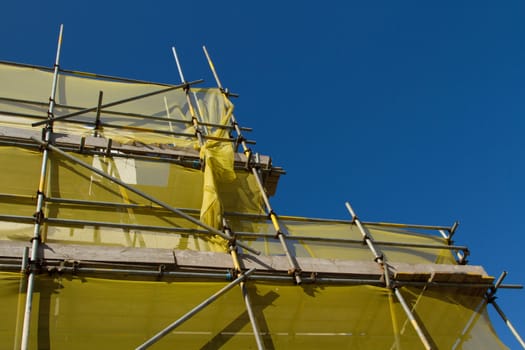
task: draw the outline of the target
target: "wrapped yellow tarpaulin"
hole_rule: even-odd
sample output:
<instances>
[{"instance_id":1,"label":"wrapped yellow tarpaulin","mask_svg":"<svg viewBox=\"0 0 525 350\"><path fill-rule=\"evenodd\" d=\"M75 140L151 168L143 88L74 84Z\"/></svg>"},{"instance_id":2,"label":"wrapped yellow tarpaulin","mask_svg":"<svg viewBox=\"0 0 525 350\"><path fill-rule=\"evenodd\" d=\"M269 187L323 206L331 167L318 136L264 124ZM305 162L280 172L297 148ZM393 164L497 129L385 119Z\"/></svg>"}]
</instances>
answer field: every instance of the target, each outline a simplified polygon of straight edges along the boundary
<instances>
[{"instance_id":1,"label":"wrapped yellow tarpaulin","mask_svg":"<svg viewBox=\"0 0 525 350\"><path fill-rule=\"evenodd\" d=\"M49 277L41 274L38 278L33 312L30 349L133 349L224 286L227 282L174 281L170 282L113 280L87 277ZM267 349L385 349L404 350L421 349L421 344L398 303L389 303L389 290L368 286L323 286L307 285L300 287L283 284L258 283L250 282L248 289ZM415 306L414 311L423 321L437 349L453 349L473 350L486 349L507 349L496 337L485 312L480 313L469 327L469 321L479 303L483 302L482 296L465 294L461 289L439 289L426 291L416 304L415 300L421 289L402 289L407 300ZM186 349L247 349L256 348L248 317L238 289L232 289L157 343L151 349L170 349L174 347ZM17 341L17 324L20 320L20 299L25 296L18 291L22 275L14 273L0 273L0 305L3 315L0 325L0 341L3 349L12 349ZM393 317L398 324L397 331L393 326Z\"/></svg>"},{"instance_id":2,"label":"wrapped yellow tarpaulin","mask_svg":"<svg viewBox=\"0 0 525 350\"><path fill-rule=\"evenodd\" d=\"M225 183L231 183L236 177L234 169L234 151L232 143L209 139L205 142L200 151L200 155L205 164L204 175L203 198L200 216L201 220L209 225L218 229L222 226L222 218L224 210L221 197L218 189ZM224 95L222 99L226 106L223 110L226 112L221 118L220 125L229 125L233 110L233 106ZM227 138L228 134L228 130L219 128L212 133L213 137Z\"/></svg>"}]
</instances>

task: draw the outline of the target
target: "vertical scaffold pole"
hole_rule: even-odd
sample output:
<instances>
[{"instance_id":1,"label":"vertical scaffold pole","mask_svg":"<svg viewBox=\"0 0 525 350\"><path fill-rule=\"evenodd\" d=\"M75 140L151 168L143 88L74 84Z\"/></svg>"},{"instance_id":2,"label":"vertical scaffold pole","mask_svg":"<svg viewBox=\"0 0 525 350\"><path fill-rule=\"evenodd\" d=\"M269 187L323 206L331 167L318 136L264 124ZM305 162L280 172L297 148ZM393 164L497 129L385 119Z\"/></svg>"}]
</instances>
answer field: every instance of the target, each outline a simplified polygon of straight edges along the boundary
<instances>
[{"instance_id":1,"label":"vertical scaffold pole","mask_svg":"<svg viewBox=\"0 0 525 350\"><path fill-rule=\"evenodd\" d=\"M289 264L290 268L290 274L294 276L294 279L297 284L301 284L302 280L300 275L301 271L299 267L291 255L286 242L284 233L280 226L277 216L270 204L268 197L264 188L260 174L256 167L250 165L250 160L252 156L252 151L247 145L240 128L233 114L232 113L231 118L232 124L238 136L243 149L243 152L247 158L247 163L250 167L262 196L268 215L276 232L276 236L279 240ZM210 56L205 46L202 47L211 70L215 78L218 87L228 98L228 93L224 90Z\"/></svg>"},{"instance_id":2,"label":"vertical scaffold pole","mask_svg":"<svg viewBox=\"0 0 525 350\"><path fill-rule=\"evenodd\" d=\"M184 88L190 114L195 133L200 147L204 145L202 134L202 132L200 128L198 120L196 116L195 110L191 101L190 92L190 87L188 86ZM183 74L182 69L175 47L172 47L172 50L182 84L186 84L187 83Z\"/></svg>"},{"instance_id":3,"label":"vertical scaffold pole","mask_svg":"<svg viewBox=\"0 0 525 350\"><path fill-rule=\"evenodd\" d=\"M36 206L34 231L32 241L32 247L30 259L30 269L28 278L24 319L22 332L21 349L24 350L28 349L29 341L34 284L35 284L35 276L37 272L36 264L39 256L39 247L41 240L41 230L44 220L43 206L45 194L45 185L49 152L47 148L43 149L41 170L39 184L37 194L37 202ZM58 40L52 85L51 93L49 101L48 112L48 119L45 129L43 142L47 143L50 142L53 128L53 122L56 90L59 70L60 52L62 43L63 25L61 25Z\"/></svg>"},{"instance_id":4,"label":"vertical scaffold pole","mask_svg":"<svg viewBox=\"0 0 525 350\"><path fill-rule=\"evenodd\" d=\"M502 283L508 272L503 271L494 285L491 289L486 295L487 302L491 304L502 319L505 323L516 339L519 342L523 349L525 349L525 342L516 329L510 321L496 302L496 298L495 294Z\"/></svg>"},{"instance_id":5,"label":"vertical scaffold pole","mask_svg":"<svg viewBox=\"0 0 525 350\"><path fill-rule=\"evenodd\" d=\"M203 228L212 234L218 235L228 241L229 237L221 231L214 228L208 225L186 213L130 185L114 177L109 175L103 171L94 167L71 155L59 148L35 138L31 137L32 141L56 153L82 167L88 169L97 174L124 188L173 213L184 219L193 223L198 226ZM237 245L259 256L259 251L241 242L237 242Z\"/></svg>"},{"instance_id":6,"label":"vertical scaffold pole","mask_svg":"<svg viewBox=\"0 0 525 350\"><path fill-rule=\"evenodd\" d=\"M380 265L384 272L385 282L386 287L392 290L402 307L424 346L428 350L432 350L432 347L423 330L416 319L398 288L391 283L389 270L383 254L375 248L373 238L364 228L360 220L351 206L347 201L345 205L351 216L353 222L358 228L365 242L374 256L374 261L379 265Z\"/></svg>"},{"instance_id":7,"label":"vertical scaffold pole","mask_svg":"<svg viewBox=\"0 0 525 350\"><path fill-rule=\"evenodd\" d=\"M258 348L259 350L263 350L265 349L264 345L256 318L251 303L246 285L244 281L239 283L246 308L252 327ZM224 231L227 235L231 237L229 248L230 254L232 257L233 264L235 269L234 276L237 277L242 271L234 236L232 234L231 230L227 224L226 220L223 218Z\"/></svg>"}]
</instances>

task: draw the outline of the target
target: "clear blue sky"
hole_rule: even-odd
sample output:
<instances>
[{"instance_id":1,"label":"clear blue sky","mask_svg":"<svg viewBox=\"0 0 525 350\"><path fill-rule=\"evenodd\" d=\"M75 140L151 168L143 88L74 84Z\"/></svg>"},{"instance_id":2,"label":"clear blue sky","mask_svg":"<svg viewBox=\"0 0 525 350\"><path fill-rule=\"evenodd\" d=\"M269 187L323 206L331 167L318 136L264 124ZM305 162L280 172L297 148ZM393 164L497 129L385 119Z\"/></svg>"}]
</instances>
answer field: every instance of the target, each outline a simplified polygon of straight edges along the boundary
<instances>
[{"instance_id":1,"label":"clear blue sky","mask_svg":"<svg viewBox=\"0 0 525 350\"><path fill-rule=\"evenodd\" d=\"M205 78L210 86L214 84L200 47L206 43L225 85L242 96L236 102L236 114L241 124L255 128L251 137L258 141L256 151L273 156L274 162L287 170L272 201L277 213L318 217L347 218L344 202L349 200L363 220L446 225L461 221L455 242L472 248L471 263L483 265L489 273L496 276L508 269L507 283L525 283L525 271L523 267L525 170L525 4L521 1L442 1L427 5L420 1L269 1L127 2L89 1L3 2L2 9L0 59L52 66L60 22L65 24L62 64L64 68L164 82L179 82L170 47L176 45L188 80ZM499 291L499 303L525 337L525 291ZM502 322L493 314L493 321L501 337L512 348L518 347Z\"/></svg>"}]
</instances>

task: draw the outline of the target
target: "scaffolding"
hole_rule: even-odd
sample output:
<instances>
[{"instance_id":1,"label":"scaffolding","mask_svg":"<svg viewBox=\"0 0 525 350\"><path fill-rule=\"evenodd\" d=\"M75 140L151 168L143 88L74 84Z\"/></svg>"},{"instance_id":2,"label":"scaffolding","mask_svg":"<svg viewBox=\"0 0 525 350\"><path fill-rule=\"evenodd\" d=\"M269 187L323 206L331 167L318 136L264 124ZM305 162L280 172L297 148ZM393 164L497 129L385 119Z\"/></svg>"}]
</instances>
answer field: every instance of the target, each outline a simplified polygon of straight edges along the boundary
<instances>
[{"instance_id":1,"label":"scaffolding","mask_svg":"<svg viewBox=\"0 0 525 350\"><path fill-rule=\"evenodd\" d=\"M181 83L176 86L61 69L60 63L63 29L61 25L54 67L50 68L0 61L0 159L5 169L0 175L0 299L6 322L0 326L1 341L15 349L91 348L97 345L115 348L224 348L291 349L328 348L451 349L505 348L492 329L485 308L491 303L524 349L525 343L495 300L497 289L521 289L521 285L503 283L506 273L496 280L480 266L467 265L469 249L451 241L459 224L436 226L361 221L348 202L349 221L277 215L270 202L284 169L273 165L270 157L254 153L249 146L256 143L244 137L252 129L238 125L230 98L237 96L224 88L207 49L202 47L217 87L199 88L203 80L186 81L176 49L172 48Z\"/></svg>"}]
</instances>

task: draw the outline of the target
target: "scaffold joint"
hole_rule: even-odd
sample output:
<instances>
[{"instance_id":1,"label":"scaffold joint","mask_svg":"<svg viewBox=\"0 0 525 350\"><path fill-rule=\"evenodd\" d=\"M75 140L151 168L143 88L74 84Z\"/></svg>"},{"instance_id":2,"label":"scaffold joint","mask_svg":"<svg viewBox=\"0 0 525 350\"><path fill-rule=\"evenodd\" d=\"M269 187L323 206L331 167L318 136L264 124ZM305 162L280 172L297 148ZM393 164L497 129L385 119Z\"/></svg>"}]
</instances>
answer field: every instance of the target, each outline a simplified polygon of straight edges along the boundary
<instances>
[{"instance_id":1,"label":"scaffold joint","mask_svg":"<svg viewBox=\"0 0 525 350\"><path fill-rule=\"evenodd\" d=\"M248 149L244 150L244 153L246 157L246 161L245 168L249 170L250 168L251 161L252 157L253 154L251 149L250 148L246 148Z\"/></svg>"},{"instance_id":2,"label":"scaffold joint","mask_svg":"<svg viewBox=\"0 0 525 350\"><path fill-rule=\"evenodd\" d=\"M244 141L246 141L246 138L241 134L242 135L238 135L236 138L236 143L239 144L240 144Z\"/></svg>"},{"instance_id":3,"label":"scaffold joint","mask_svg":"<svg viewBox=\"0 0 525 350\"><path fill-rule=\"evenodd\" d=\"M164 274L165 268L166 270L166 265L162 264L160 264L158 268L158 274L157 279L160 280L161 280Z\"/></svg>"},{"instance_id":4,"label":"scaffold joint","mask_svg":"<svg viewBox=\"0 0 525 350\"><path fill-rule=\"evenodd\" d=\"M289 275L292 275L294 280L294 282L297 286L298 285L302 284L302 280L301 276L302 270L299 268L293 268L289 270Z\"/></svg>"},{"instance_id":5,"label":"scaffold joint","mask_svg":"<svg viewBox=\"0 0 525 350\"><path fill-rule=\"evenodd\" d=\"M236 237L232 237L228 242L228 251L229 253L234 252L238 252L236 242Z\"/></svg>"},{"instance_id":6,"label":"scaffold joint","mask_svg":"<svg viewBox=\"0 0 525 350\"><path fill-rule=\"evenodd\" d=\"M78 271L78 270L80 263L79 261L75 260L74 262L73 260L72 273L74 276Z\"/></svg>"},{"instance_id":7,"label":"scaffold joint","mask_svg":"<svg viewBox=\"0 0 525 350\"><path fill-rule=\"evenodd\" d=\"M468 259L466 259L466 256L462 256L459 260L458 263L461 265L467 265L468 263Z\"/></svg>"},{"instance_id":8,"label":"scaffold joint","mask_svg":"<svg viewBox=\"0 0 525 350\"><path fill-rule=\"evenodd\" d=\"M494 301L498 298L497 297L494 293L487 293L486 297L487 301L487 303L491 303L496 302Z\"/></svg>"},{"instance_id":9,"label":"scaffold joint","mask_svg":"<svg viewBox=\"0 0 525 350\"><path fill-rule=\"evenodd\" d=\"M374 258L374 261L377 263L382 263L384 260L384 256L382 253L380 254Z\"/></svg>"},{"instance_id":10,"label":"scaffold joint","mask_svg":"<svg viewBox=\"0 0 525 350\"><path fill-rule=\"evenodd\" d=\"M43 129L42 130L42 143L39 147L39 151L41 152L48 148L49 141L46 140L45 137L47 130L51 128L47 127Z\"/></svg>"},{"instance_id":11,"label":"scaffold joint","mask_svg":"<svg viewBox=\"0 0 525 350\"><path fill-rule=\"evenodd\" d=\"M43 224L45 220L45 216L42 210L39 211L34 213L33 216L35 219L35 223L41 225Z\"/></svg>"},{"instance_id":12,"label":"scaffold joint","mask_svg":"<svg viewBox=\"0 0 525 350\"><path fill-rule=\"evenodd\" d=\"M31 243L33 243L33 241L37 241L38 243L42 243L42 241L40 236L36 237L32 237L29 241Z\"/></svg>"},{"instance_id":13,"label":"scaffold joint","mask_svg":"<svg viewBox=\"0 0 525 350\"><path fill-rule=\"evenodd\" d=\"M316 272L311 272L310 277L310 278L314 284L316 282L318 277L318 273Z\"/></svg>"},{"instance_id":14,"label":"scaffold joint","mask_svg":"<svg viewBox=\"0 0 525 350\"><path fill-rule=\"evenodd\" d=\"M468 257L470 254L470 252L467 247L466 249L461 250L461 254L458 253L458 263L462 265L466 265L468 262L467 256Z\"/></svg>"},{"instance_id":15,"label":"scaffold joint","mask_svg":"<svg viewBox=\"0 0 525 350\"><path fill-rule=\"evenodd\" d=\"M33 260L29 259L25 272L26 274L35 273L40 273L42 269L43 263L41 259L37 260Z\"/></svg>"}]
</instances>

